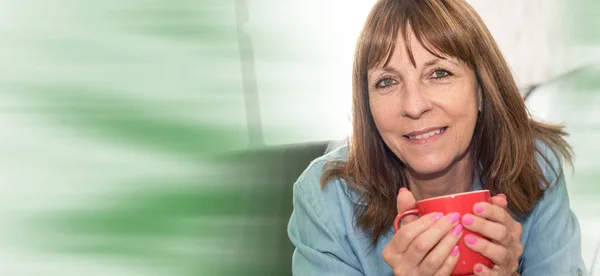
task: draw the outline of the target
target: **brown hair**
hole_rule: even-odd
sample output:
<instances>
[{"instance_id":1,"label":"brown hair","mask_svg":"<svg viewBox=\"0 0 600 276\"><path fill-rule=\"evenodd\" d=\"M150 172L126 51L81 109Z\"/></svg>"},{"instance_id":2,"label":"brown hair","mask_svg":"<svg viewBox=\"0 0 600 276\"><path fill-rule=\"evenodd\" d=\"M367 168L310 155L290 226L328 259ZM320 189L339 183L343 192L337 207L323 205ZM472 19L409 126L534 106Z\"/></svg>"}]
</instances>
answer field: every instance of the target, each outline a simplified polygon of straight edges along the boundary
<instances>
[{"instance_id":1,"label":"brown hair","mask_svg":"<svg viewBox=\"0 0 600 276\"><path fill-rule=\"evenodd\" d=\"M536 150L552 168L550 161L536 146L536 139L547 145L556 156L571 161L572 153L571 148L563 138L566 134L562 127L537 122L531 119L508 66L487 28L472 7L462 0L380 0L375 4L368 17L357 44L353 72L353 132L347 161L334 161L326 164L326 169L321 179L322 187L333 177L343 178L368 206L356 206L356 226L371 233L372 241L376 242L382 233L388 230L397 214L396 199L398 188L407 187L404 171L404 165L385 144L378 132L371 114L368 96L367 71L382 61L388 63L394 50L399 31L407 38L407 27L410 26L419 42L434 55L441 53L458 58L472 67L482 91L482 108L470 147L483 188L490 190L493 195L503 193L507 195L510 213L516 217L523 217L529 213L551 183L545 178L543 170L536 160ZM414 65L414 58L407 45L407 50Z\"/></svg>"}]
</instances>

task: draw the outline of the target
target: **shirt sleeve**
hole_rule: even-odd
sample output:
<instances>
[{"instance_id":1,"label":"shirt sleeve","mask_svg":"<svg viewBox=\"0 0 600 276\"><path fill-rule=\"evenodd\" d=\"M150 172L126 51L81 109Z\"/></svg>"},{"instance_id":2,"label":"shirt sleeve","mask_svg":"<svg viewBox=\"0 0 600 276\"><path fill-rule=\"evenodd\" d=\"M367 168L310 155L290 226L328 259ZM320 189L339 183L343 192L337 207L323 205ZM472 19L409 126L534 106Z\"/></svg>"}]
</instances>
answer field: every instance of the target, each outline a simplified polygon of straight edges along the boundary
<instances>
[{"instance_id":1,"label":"shirt sleeve","mask_svg":"<svg viewBox=\"0 0 600 276\"><path fill-rule=\"evenodd\" d=\"M519 271L522 276L547 275L588 275L581 254L581 235L579 223L575 215L571 210L562 167L554 158L550 162L556 170L556 174L553 170L546 170L546 175L552 175L548 179L552 184L545 193L544 197L538 203L525 223L530 224L528 233L523 233L526 242Z\"/></svg>"},{"instance_id":2,"label":"shirt sleeve","mask_svg":"<svg viewBox=\"0 0 600 276\"><path fill-rule=\"evenodd\" d=\"M300 183L297 182L294 186L293 202L294 208L288 227L288 234L295 247L292 259L292 269L293 275L321 275L325 276L330 275L337 275L360 276L364 274L361 271L360 266L355 256L347 243L342 242L341 233L334 230L335 228L332 224L332 219L327 209L322 206L315 204L315 200L309 196ZM318 186L320 183L310 183ZM302 181L308 181L304 179Z\"/></svg>"}]
</instances>

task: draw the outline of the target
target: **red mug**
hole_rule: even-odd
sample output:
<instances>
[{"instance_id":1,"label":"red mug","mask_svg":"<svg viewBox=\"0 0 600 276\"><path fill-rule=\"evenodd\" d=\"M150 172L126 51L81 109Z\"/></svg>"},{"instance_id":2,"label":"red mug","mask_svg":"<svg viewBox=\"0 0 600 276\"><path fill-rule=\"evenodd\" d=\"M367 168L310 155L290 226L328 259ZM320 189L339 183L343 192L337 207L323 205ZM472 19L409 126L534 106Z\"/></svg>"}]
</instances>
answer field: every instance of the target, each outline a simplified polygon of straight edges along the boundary
<instances>
[{"instance_id":1,"label":"red mug","mask_svg":"<svg viewBox=\"0 0 600 276\"><path fill-rule=\"evenodd\" d=\"M441 212L445 214L456 212L460 213L461 217L466 214L472 214L474 204L481 202L491 202L489 190L476 191L442 196L427 199L416 202L416 209L412 209L398 214L394 222L394 226L396 233L399 229L399 223L401 219L408 215L423 215L435 212ZM464 275L472 275L474 265L480 263L491 268L494 266L493 262L480 254L469 249L464 243L464 238L468 233L479 238L485 238L464 228L463 233L458 243L460 255L459 260L452 274L453 276Z\"/></svg>"}]
</instances>

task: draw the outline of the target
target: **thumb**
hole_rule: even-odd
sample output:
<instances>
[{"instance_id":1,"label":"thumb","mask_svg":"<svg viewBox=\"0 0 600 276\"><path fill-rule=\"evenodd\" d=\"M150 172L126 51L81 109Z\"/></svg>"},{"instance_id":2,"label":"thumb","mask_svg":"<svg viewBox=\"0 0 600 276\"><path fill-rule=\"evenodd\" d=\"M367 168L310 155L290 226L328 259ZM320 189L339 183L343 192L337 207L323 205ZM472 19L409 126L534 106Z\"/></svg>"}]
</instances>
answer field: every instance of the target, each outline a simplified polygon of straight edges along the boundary
<instances>
[{"instance_id":1,"label":"thumb","mask_svg":"<svg viewBox=\"0 0 600 276\"><path fill-rule=\"evenodd\" d=\"M416 208L416 201L413 194L407 189L403 187L400 190L397 197L397 209L399 214L405 211ZM408 215L401 220L401 225L407 224L414 221L418 219L419 218L415 215Z\"/></svg>"},{"instance_id":2,"label":"thumb","mask_svg":"<svg viewBox=\"0 0 600 276\"><path fill-rule=\"evenodd\" d=\"M498 194L498 195L491 197L491 202L492 204L500 207L506 209L508 204L508 202L505 195L503 194Z\"/></svg>"}]
</instances>

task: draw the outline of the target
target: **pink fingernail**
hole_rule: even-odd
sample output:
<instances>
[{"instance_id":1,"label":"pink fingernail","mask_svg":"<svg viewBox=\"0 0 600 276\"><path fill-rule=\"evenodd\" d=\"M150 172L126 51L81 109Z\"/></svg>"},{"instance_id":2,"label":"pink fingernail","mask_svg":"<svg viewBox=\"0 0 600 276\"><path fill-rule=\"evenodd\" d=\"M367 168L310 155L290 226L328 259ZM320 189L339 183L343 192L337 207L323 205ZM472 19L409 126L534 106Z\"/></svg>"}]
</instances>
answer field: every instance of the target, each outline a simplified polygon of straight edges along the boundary
<instances>
[{"instance_id":1,"label":"pink fingernail","mask_svg":"<svg viewBox=\"0 0 600 276\"><path fill-rule=\"evenodd\" d=\"M483 207L481 205L477 204L476 203L474 210L475 208L475 212L478 213L482 213L483 211Z\"/></svg>"},{"instance_id":2,"label":"pink fingernail","mask_svg":"<svg viewBox=\"0 0 600 276\"><path fill-rule=\"evenodd\" d=\"M433 221L437 221L438 220L444 216L444 214L440 212L436 213L432 216Z\"/></svg>"},{"instance_id":3,"label":"pink fingernail","mask_svg":"<svg viewBox=\"0 0 600 276\"><path fill-rule=\"evenodd\" d=\"M456 246L452 249L451 254L453 256L457 256L459 252L459 248L460 247Z\"/></svg>"},{"instance_id":4,"label":"pink fingernail","mask_svg":"<svg viewBox=\"0 0 600 276\"><path fill-rule=\"evenodd\" d=\"M451 214L450 213L449 219L451 223L455 223L459 221L460 217L460 214L456 212Z\"/></svg>"},{"instance_id":5,"label":"pink fingernail","mask_svg":"<svg viewBox=\"0 0 600 276\"><path fill-rule=\"evenodd\" d=\"M499 193L501 194L496 195L505 199L506 199L506 197L503 193Z\"/></svg>"},{"instance_id":6,"label":"pink fingernail","mask_svg":"<svg viewBox=\"0 0 600 276\"><path fill-rule=\"evenodd\" d=\"M483 270L482 266L480 265L476 265L475 267L475 271L478 272L482 272Z\"/></svg>"},{"instance_id":7,"label":"pink fingernail","mask_svg":"<svg viewBox=\"0 0 600 276\"><path fill-rule=\"evenodd\" d=\"M398 193L400 193L404 191L407 191L407 188L403 187L401 188L400 188Z\"/></svg>"},{"instance_id":8,"label":"pink fingernail","mask_svg":"<svg viewBox=\"0 0 600 276\"><path fill-rule=\"evenodd\" d=\"M462 223L465 225L472 225L474 221L473 217L468 215L462 217Z\"/></svg>"},{"instance_id":9,"label":"pink fingernail","mask_svg":"<svg viewBox=\"0 0 600 276\"><path fill-rule=\"evenodd\" d=\"M476 243L477 239L476 240L475 236L471 235L466 235L464 239L466 243L470 244L472 245Z\"/></svg>"},{"instance_id":10,"label":"pink fingernail","mask_svg":"<svg viewBox=\"0 0 600 276\"><path fill-rule=\"evenodd\" d=\"M452 232L452 234L455 236L459 236L461 234L463 227L461 224L456 225L453 229Z\"/></svg>"}]
</instances>

